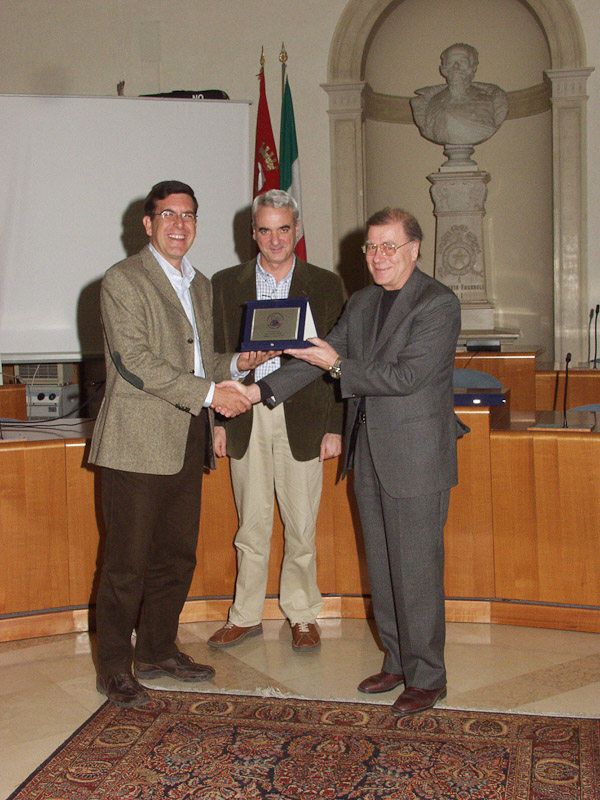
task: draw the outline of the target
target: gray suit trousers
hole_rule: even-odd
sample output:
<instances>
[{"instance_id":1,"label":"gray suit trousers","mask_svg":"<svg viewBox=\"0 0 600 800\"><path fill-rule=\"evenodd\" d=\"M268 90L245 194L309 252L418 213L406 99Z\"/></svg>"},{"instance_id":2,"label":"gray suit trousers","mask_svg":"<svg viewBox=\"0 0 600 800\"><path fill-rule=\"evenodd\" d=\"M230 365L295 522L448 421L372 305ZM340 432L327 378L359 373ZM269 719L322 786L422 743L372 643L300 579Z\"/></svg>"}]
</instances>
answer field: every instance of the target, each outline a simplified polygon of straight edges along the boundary
<instances>
[{"instance_id":1,"label":"gray suit trousers","mask_svg":"<svg viewBox=\"0 0 600 800\"><path fill-rule=\"evenodd\" d=\"M380 639L386 652L383 669L393 674L404 673L406 685L427 689L438 688L446 684L444 657L445 631L444 586L444 550L443 531L448 511L450 491L446 490L422 496L403 498L395 498L386 493L378 479L371 456L365 424L359 426L354 463L354 485L363 531L374 614Z\"/></svg>"}]
</instances>

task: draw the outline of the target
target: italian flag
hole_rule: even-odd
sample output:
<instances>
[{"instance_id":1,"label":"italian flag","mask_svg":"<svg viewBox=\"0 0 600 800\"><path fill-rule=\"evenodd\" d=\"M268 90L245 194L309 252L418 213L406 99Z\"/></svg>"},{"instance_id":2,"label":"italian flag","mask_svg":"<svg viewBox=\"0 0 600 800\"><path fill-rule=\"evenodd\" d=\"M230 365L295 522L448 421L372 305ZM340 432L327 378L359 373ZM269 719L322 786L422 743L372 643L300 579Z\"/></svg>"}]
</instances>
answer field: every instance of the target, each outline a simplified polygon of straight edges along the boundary
<instances>
[{"instance_id":1,"label":"italian flag","mask_svg":"<svg viewBox=\"0 0 600 800\"><path fill-rule=\"evenodd\" d=\"M293 105L289 81L286 75L281 113L279 160L280 188L294 197L298 205L300 213L300 224L298 238L295 247L295 253L301 260L306 261L306 247L303 224L301 195L300 168Z\"/></svg>"}]
</instances>

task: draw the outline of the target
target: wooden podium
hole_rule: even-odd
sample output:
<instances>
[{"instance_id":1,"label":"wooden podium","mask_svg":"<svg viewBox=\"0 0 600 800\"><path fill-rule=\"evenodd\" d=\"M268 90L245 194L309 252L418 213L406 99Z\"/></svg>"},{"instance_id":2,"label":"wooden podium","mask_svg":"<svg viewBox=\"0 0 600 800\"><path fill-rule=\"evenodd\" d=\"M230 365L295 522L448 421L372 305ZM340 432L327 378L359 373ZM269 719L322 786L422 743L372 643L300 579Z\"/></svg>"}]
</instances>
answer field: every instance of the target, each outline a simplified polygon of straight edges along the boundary
<instances>
[{"instance_id":1,"label":"wooden podium","mask_svg":"<svg viewBox=\"0 0 600 800\"><path fill-rule=\"evenodd\" d=\"M8 385L0 385L0 418L8 418L22 420L27 420L26 386L23 384L10 384Z\"/></svg>"}]
</instances>

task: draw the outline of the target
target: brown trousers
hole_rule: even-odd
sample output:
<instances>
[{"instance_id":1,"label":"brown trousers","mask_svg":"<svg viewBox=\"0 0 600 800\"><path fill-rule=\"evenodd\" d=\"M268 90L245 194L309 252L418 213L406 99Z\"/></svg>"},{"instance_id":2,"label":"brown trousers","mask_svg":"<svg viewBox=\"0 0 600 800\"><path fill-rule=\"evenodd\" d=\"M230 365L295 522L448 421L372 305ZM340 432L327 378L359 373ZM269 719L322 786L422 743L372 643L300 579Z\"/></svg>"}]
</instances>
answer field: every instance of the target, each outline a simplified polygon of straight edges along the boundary
<instances>
[{"instance_id":1,"label":"brown trousers","mask_svg":"<svg viewBox=\"0 0 600 800\"><path fill-rule=\"evenodd\" d=\"M102 468L102 501L107 537L96 607L98 654L98 671L104 675L130 670L132 661L132 632L136 629L135 658L154 664L177 653L176 640L179 616L189 591L195 567L200 513L202 480L208 434L208 413L204 410L191 420L183 466L179 473L172 475L157 475Z\"/></svg>"}]
</instances>

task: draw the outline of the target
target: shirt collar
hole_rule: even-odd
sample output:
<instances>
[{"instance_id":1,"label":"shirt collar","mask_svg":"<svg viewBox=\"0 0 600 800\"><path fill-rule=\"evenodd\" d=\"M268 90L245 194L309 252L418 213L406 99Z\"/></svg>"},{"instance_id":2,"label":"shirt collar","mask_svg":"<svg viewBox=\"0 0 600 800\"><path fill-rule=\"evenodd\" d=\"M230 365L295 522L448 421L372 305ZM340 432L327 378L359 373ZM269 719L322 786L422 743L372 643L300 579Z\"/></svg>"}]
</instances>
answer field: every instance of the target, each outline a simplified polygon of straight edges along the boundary
<instances>
[{"instance_id":1,"label":"shirt collar","mask_svg":"<svg viewBox=\"0 0 600 800\"><path fill-rule=\"evenodd\" d=\"M262 267L261 260L261 253L259 252L256 258L256 264L257 268L263 276L263 277L270 278L274 280L274 276L269 273ZM292 266L286 276L281 280L286 281L290 281L295 267L296 261L296 256L294 252Z\"/></svg>"},{"instance_id":2,"label":"shirt collar","mask_svg":"<svg viewBox=\"0 0 600 800\"><path fill-rule=\"evenodd\" d=\"M179 281L184 288L188 288L194 278L196 273L186 256L184 256L181 263L182 267L181 273L162 256L154 247L150 242L149 248L163 270L169 279Z\"/></svg>"}]
</instances>

